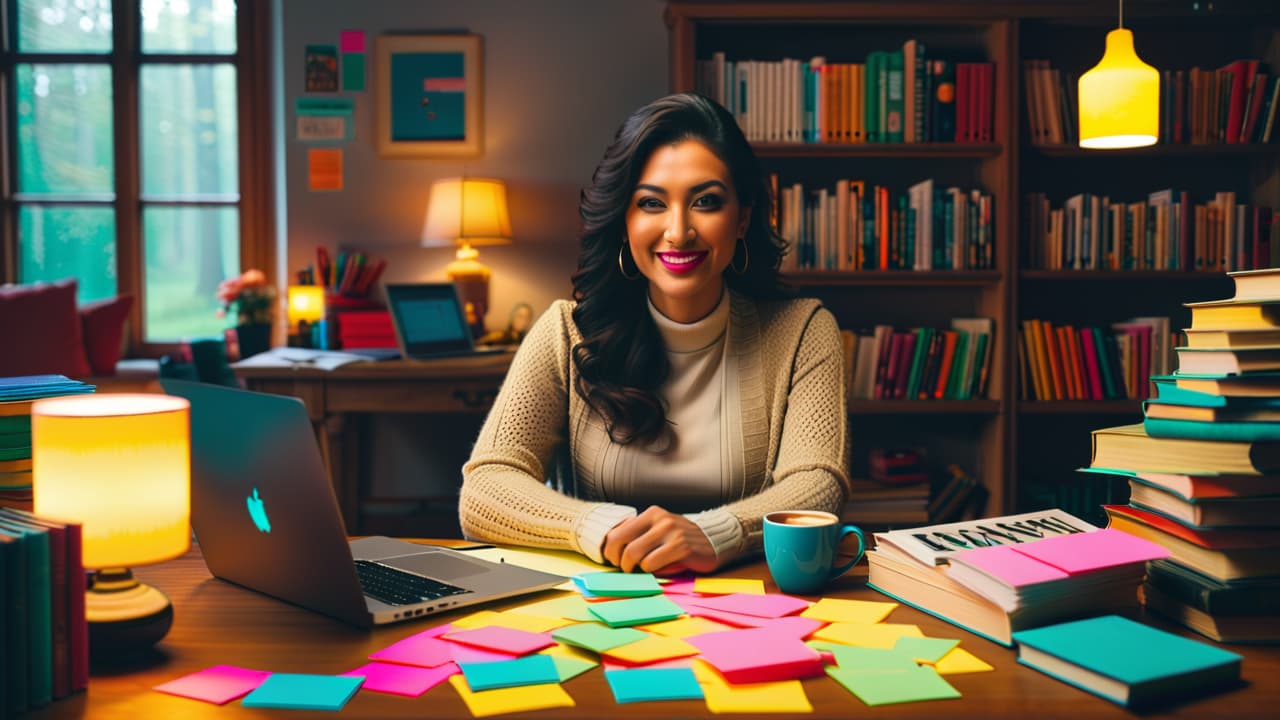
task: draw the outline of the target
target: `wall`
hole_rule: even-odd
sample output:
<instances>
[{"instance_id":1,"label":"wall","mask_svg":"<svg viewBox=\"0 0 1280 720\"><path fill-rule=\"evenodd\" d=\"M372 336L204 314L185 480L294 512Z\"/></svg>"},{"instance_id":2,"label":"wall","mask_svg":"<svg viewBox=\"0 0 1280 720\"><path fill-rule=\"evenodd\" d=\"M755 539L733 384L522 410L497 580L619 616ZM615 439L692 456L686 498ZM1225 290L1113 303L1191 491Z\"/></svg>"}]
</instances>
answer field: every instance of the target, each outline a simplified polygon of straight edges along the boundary
<instances>
[{"instance_id":1,"label":"wall","mask_svg":"<svg viewBox=\"0 0 1280 720\"><path fill-rule=\"evenodd\" d=\"M492 268L490 327L501 326L514 303L527 300L540 313L553 299L569 296L568 276L576 266L577 199L613 133L629 111L667 91L668 47L662 0L371 0L360 1L277 0L282 3L283 112L285 188L281 195L288 255L281 272L291 273L313 262L315 246L350 246L388 259L387 280L398 281L441 279L453 250L418 246L428 190L433 179L467 174L507 180L514 244L480 248L482 261ZM373 144L373 40L382 33L467 31L484 36L484 154L469 160L379 157ZM294 100L304 95L303 61L306 44L337 44L340 30L363 29L368 35L367 92L309 95L316 97L349 97L355 101L356 138L344 146L344 191L310 192L307 185L307 144L293 140Z\"/></svg>"}]
</instances>

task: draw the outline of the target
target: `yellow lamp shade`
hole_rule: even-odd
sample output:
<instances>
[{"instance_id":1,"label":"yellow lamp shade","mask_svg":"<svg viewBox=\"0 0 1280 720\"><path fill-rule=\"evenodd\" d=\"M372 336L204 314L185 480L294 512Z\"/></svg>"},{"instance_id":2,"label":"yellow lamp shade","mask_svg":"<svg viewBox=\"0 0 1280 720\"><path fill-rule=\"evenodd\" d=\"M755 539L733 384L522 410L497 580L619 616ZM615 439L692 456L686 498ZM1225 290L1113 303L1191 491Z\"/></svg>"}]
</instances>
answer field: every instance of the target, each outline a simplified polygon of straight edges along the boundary
<instances>
[{"instance_id":1,"label":"yellow lamp shade","mask_svg":"<svg viewBox=\"0 0 1280 720\"><path fill-rule=\"evenodd\" d=\"M512 235L508 210L505 184L499 180L475 178L453 178L436 181L431 188L421 240L424 247L500 244L509 243Z\"/></svg>"},{"instance_id":2,"label":"yellow lamp shade","mask_svg":"<svg viewBox=\"0 0 1280 720\"><path fill-rule=\"evenodd\" d=\"M1079 143L1081 147L1095 149L1112 149L1153 145L1157 142L1159 127L1159 97L1160 81L1158 71L1141 60L1135 52L1132 32L1126 29L1116 29L1107 33L1105 54L1099 63L1081 76L1078 82L1079 116Z\"/></svg>"},{"instance_id":3,"label":"yellow lamp shade","mask_svg":"<svg viewBox=\"0 0 1280 720\"><path fill-rule=\"evenodd\" d=\"M190 548L190 405L186 399L158 394L101 394L45 399L32 404L32 444L34 509L37 514L82 523L84 566L90 569L125 567L154 563L180 556Z\"/></svg>"},{"instance_id":4,"label":"yellow lamp shade","mask_svg":"<svg viewBox=\"0 0 1280 720\"><path fill-rule=\"evenodd\" d=\"M289 286L288 291L287 316L291 327L296 327L301 320L310 323L318 322L324 318L325 308L325 296L324 287L319 285L303 285L299 286Z\"/></svg>"}]
</instances>

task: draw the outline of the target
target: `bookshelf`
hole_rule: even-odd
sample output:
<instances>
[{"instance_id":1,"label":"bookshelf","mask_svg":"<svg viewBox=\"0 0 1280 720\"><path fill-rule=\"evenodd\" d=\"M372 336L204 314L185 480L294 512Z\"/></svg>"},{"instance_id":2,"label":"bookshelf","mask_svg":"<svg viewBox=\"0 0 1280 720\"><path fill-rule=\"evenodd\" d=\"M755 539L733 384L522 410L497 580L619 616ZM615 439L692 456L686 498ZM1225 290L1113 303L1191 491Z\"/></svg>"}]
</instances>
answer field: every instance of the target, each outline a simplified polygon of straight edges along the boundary
<instances>
[{"instance_id":1,"label":"bookshelf","mask_svg":"<svg viewBox=\"0 0 1280 720\"><path fill-rule=\"evenodd\" d=\"M944 327L955 317L990 317L996 327L987 396L968 400L851 400L849 408L854 450L851 472L865 478L867 449L892 444L924 447L935 465L958 463L981 481L989 494L984 513L1007 513L1057 505L1076 513L1088 509L1097 520L1107 488L1090 487L1073 470L1089 463L1090 429L1136 421L1142 414L1138 399L1036 401L1026 398L1019 376L1019 327L1029 317L1063 324L1110 324L1138 316L1169 315L1174 331L1186 325L1184 302L1229 296L1232 285L1221 271L1121 270L1049 270L1032 267L1023 197L1037 191L1059 204L1071 194L1091 192L1134 202L1163 187L1185 189L1200 203L1219 191L1233 191L1241 201L1280 209L1280 144L1165 144L1133 150L1087 151L1073 145L1033 142L1024 91L1023 60L1042 57L1074 77L1101 58L1105 33L1116 26L1115 2L952 2L912 0L893 2L670 2L665 10L670 42L670 83L673 91L699 89L699 65L721 52L729 62L823 58L825 63L864 63L869 52L895 50L914 38L927 47L927 57L992 63L990 140L978 143L754 142L758 155L783 186L801 181L807 189L832 187L843 177L883 184L899 192L928 177L941 187L978 188L992 197L993 268L984 270L793 270L786 275L793 286L824 301L845 329L882 325ZM1280 74L1280 7L1273 2L1248 0L1202 3L1131 0L1125 4L1125 26L1133 30L1138 54L1159 69L1220 68L1238 58L1255 58Z\"/></svg>"}]
</instances>

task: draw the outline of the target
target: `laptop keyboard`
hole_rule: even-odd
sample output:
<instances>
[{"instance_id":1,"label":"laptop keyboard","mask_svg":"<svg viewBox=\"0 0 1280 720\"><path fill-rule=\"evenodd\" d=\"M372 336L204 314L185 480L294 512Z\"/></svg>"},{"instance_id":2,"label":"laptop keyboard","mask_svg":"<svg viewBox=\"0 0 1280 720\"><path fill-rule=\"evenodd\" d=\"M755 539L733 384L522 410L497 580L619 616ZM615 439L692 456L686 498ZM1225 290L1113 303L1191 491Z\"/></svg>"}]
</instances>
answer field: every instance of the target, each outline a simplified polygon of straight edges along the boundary
<instances>
[{"instance_id":1,"label":"laptop keyboard","mask_svg":"<svg viewBox=\"0 0 1280 720\"><path fill-rule=\"evenodd\" d=\"M356 560L355 565L358 578L365 594L389 605L406 605L429 601L452 595L467 593L469 590L433 580L379 563L365 560Z\"/></svg>"}]
</instances>

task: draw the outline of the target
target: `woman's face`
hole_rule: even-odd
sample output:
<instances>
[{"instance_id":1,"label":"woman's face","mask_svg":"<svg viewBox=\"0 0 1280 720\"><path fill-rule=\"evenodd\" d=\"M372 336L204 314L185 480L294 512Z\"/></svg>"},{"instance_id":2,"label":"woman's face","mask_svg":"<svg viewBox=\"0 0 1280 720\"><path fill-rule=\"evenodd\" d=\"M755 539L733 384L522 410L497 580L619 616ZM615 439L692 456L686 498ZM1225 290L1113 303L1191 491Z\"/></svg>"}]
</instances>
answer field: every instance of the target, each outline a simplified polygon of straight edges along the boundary
<instances>
[{"instance_id":1,"label":"woman's face","mask_svg":"<svg viewBox=\"0 0 1280 720\"><path fill-rule=\"evenodd\" d=\"M706 316L718 305L723 289L722 273L732 260L738 240L746 234L751 207L741 207L727 167L708 147L692 139L658 147L647 160L634 190L625 217L630 252L640 272L647 278L650 300L663 315L678 322L690 323Z\"/></svg>"}]
</instances>

